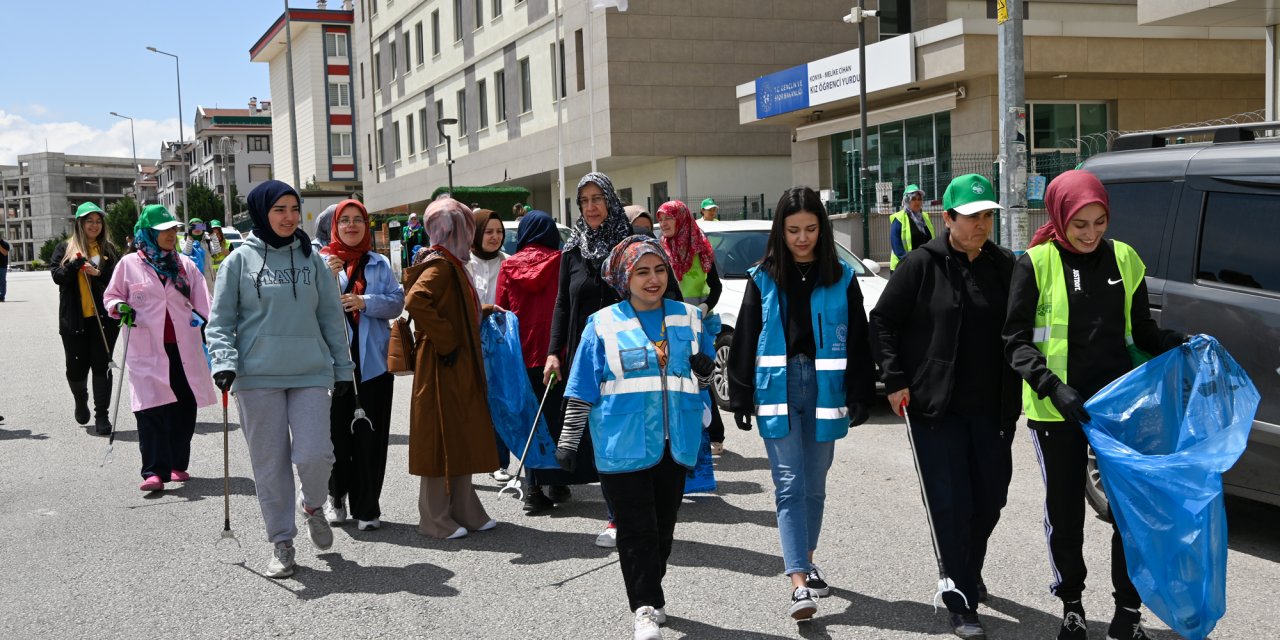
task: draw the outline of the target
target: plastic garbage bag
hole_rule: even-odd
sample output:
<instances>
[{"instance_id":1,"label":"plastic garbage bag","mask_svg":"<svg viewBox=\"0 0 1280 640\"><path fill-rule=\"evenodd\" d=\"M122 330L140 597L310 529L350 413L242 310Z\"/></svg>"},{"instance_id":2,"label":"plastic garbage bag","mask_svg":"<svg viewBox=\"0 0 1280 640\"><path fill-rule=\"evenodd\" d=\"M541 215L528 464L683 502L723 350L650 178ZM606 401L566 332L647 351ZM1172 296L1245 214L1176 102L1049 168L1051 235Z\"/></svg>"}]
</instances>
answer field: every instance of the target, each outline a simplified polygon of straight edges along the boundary
<instances>
[{"instance_id":1,"label":"plastic garbage bag","mask_svg":"<svg viewBox=\"0 0 1280 640\"><path fill-rule=\"evenodd\" d=\"M1245 372L1215 339L1201 334L1183 346L1155 358L1108 385L1085 404L1093 420L1083 427L1097 458L1103 484L1122 538L1130 577L1146 605L1176 632L1191 640L1204 640L1226 610L1227 529L1221 477L1243 453L1261 396Z\"/></svg>"},{"instance_id":2,"label":"plastic garbage bag","mask_svg":"<svg viewBox=\"0 0 1280 640\"><path fill-rule=\"evenodd\" d=\"M710 448L710 434L704 427L702 431L702 439L695 467L687 472L684 494L699 493L713 493L716 489L717 485L714 473L713 459Z\"/></svg>"},{"instance_id":3,"label":"plastic garbage bag","mask_svg":"<svg viewBox=\"0 0 1280 640\"><path fill-rule=\"evenodd\" d=\"M481 325L481 343L488 390L488 404L496 433L517 458L524 450L541 398L535 395L526 372L519 335L518 319L511 311L493 312ZM555 443L551 437L544 416L538 416L536 431L524 463L526 467L536 469L560 469L554 457Z\"/></svg>"}]
</instances>

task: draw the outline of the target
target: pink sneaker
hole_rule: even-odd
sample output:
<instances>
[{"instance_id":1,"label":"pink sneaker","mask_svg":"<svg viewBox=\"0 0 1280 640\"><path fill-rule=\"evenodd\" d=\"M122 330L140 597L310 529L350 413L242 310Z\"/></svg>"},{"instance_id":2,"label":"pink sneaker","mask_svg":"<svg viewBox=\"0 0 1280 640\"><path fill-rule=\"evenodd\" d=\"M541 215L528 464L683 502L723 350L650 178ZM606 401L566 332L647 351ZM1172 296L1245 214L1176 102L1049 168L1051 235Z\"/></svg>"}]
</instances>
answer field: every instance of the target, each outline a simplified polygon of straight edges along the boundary
<instances>
[{"instance_id":1,"label":"pink sneaker","mask_svg":"<svg viewBox=\"0 0 1280 640\"><path fill-rule=\"evenodd\" d=\"M190 480L191 476L188 472L184 471L172 470L170 474L170 481L175 482L185 482Z\"/></svg>"},{"instance_id":2,"label":"pink sneaker","mask_svg":"<svg viewBox=\"0 0 1280 640\"><path fill-rule=\"evenodd\" d=\"M164 484L158 476L153 475L147 477L139 486L139 490L148 492L161 491L164 489Z\"/></svg>"}]
</instances>

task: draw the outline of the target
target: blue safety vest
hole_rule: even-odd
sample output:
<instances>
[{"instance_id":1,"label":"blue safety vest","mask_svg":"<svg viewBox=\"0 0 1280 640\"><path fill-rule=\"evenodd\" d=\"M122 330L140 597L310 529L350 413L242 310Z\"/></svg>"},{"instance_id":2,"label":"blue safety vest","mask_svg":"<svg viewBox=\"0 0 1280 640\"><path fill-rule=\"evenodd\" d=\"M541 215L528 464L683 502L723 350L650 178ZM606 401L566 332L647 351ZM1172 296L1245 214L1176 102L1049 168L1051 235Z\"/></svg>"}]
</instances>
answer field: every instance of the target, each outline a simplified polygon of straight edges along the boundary
<instances>
[{"instance_id":1,"label":"blue safety vest","mask_svg":"<svg viewBox=\"0 0 1280 640\"><path fill-rule=\"evenodd\" d=\"M592 408L589 421L597 469L602 473L622 473L650 468L661 461L668 440L674 461L691 469L696 463L700 445L704 405L697 381L690 367L690 356L700 351L704 330L701 310L680 302L663 300L669 355L665 370L659 367L657 353L629 301L615 304L592 315L591 324L607 360L607 368L599 373L601 398Z\"/></svg>"},{"instance_id":2,"label":"blue safety vest","mask_svg":"<svg viewBox=\"0 0 1280 640\"><path fill-rule=\"evenodd\" d=\"M816 356L815 363L818 385L816 416L818 441L826 442L837 440L847 435L849 422L845 396L845 375L847 360L848 318L847 293L853 274L852 269L841 261L842 275L838 284L816 288L810 300ZM748 271L761 293L763 330L758 339L755 375L755 412L761 435L766 438L780 438L786 436L790 430L787 390L787 354L784 327L787 301L767 272L757 265Z\"/></svg>"}]
</instances>

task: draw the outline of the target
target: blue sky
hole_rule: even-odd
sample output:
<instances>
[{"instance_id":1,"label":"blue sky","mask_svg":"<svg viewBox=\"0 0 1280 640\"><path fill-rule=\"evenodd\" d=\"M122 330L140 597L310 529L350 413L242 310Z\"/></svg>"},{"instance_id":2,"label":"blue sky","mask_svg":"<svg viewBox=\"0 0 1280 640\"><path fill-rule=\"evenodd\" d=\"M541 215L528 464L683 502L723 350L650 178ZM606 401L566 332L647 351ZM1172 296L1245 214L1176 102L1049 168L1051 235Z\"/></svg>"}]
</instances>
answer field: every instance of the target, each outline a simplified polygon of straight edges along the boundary
<instances>
[{"instance_id":1,"label":"blue sky","mask_svg":"<svg viewBox=\"0 0 1280 640\"><path fill-rule=\"evenodd\" d=\"M283 11L283 2L275 0L136 0L132 2L93 0L47 0L32 2L4 2L0 17L5 27L0 43L0 60L5 60L5 91L0 92L0 164L14 164L17 155L45 150L46 139L50 151L129 157L129 122L108 115L112 110L135 118L139 158L155 158L162 140L178 138L177 101L173 59L146 50L147 45L181 56L183 119L189 139L196 105L245 108L251 96L270 101L267 65L249 62L248 50ZM293 8L315 8L314 1L292 0ZM342 0L334 0L329 7L339 9ZM275 103L284 106L284 96Z\"/></svg>"}]
</instances>

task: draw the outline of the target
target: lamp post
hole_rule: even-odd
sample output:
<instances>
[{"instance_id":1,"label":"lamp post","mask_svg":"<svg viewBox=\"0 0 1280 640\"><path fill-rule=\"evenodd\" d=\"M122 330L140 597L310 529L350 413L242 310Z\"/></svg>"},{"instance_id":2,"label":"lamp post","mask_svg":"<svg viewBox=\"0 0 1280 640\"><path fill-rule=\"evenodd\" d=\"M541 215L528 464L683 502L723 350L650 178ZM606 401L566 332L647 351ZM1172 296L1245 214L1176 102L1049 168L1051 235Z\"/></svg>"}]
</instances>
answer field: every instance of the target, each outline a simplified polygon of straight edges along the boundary
<instances>
[{"instance_id":1,"label":"lamp post","mask_svg":"<svg viewBox=\"0 0 1280 640\"><path fill-rule=\"evenodd\" d=\"M147 50L152 52L171 57L175 60L179 114L180 137L179 142L179 150L184 171L183 200L183 211L182 220L185 224L189 215L189 208L187 200L187 183L190 179L190 171L183 148L185 144L185 128L183 122L183 115L180 73L180 64L178 56L158 49L148 45Z\"/></svg>"},{"instance_id":2,"label":"lamp post","mask_svg":"<svg viewBox=\"0 0 1280 640\"><path fill-rule=\"evenodd\" d=\"M140 185L140 168L138 164L136 150L136 138L134 128L134 118L112 111L109 115L128 120L130 125L133 163L135 174L134 184L135 206L139 218L141 214L140 199L141 201Z\"/></svg>"},{"instance_id":3,"label":"lamp post","mask_svg":"<svg viewBox=\"0 0 1280 640\"><path fill-rule=\"evenodd\" d=\"M451 137L445 133L444 127L448 125L455 125L459 121L455 118L441 118L437 120L438 130L440 134L446 141L447 164L449 189L452 194L453 188L453 180L452 169L453 161L451 153Z\"/></svg>"},{"instance_id":4,"label":"lamp post","mask_svg":"<svg viewBox=\"0 0 1280 640\"><path fill-rule=\"evenodd\" d=\"M850 14L843 17L844 22L856 25L858 30L859 64L858 80L859 90L859 115L860 119L859 154L861 161L861 167L859 172L858 195L859 208L864 220L864 238L869 237L867 223L869 215L862 198L866 183L870 176L867 155L867 142L868 132L866 90L866 32L865 23L867 18L878 16L878 10L865 10L865 0L858 0L858 5L852 8Z\"/></svg>"},{"instance_id":5,"label":"lamp post","mask_svg":"<svg viewBox=\"0 0 1280 640\"><path fill-rule=\"evenodd\" d=\"M223 195L224 203L224 225L232 225L231 197L232 199L232 184L234 180L234 167L232 167L231 176L228 176L228 166L229 162L228 153L228 148L234 150L238 148L238 142L228 136L222 136L220 139L222 162L221 172L224 191Z\"/></svg>"}]
</instances>

